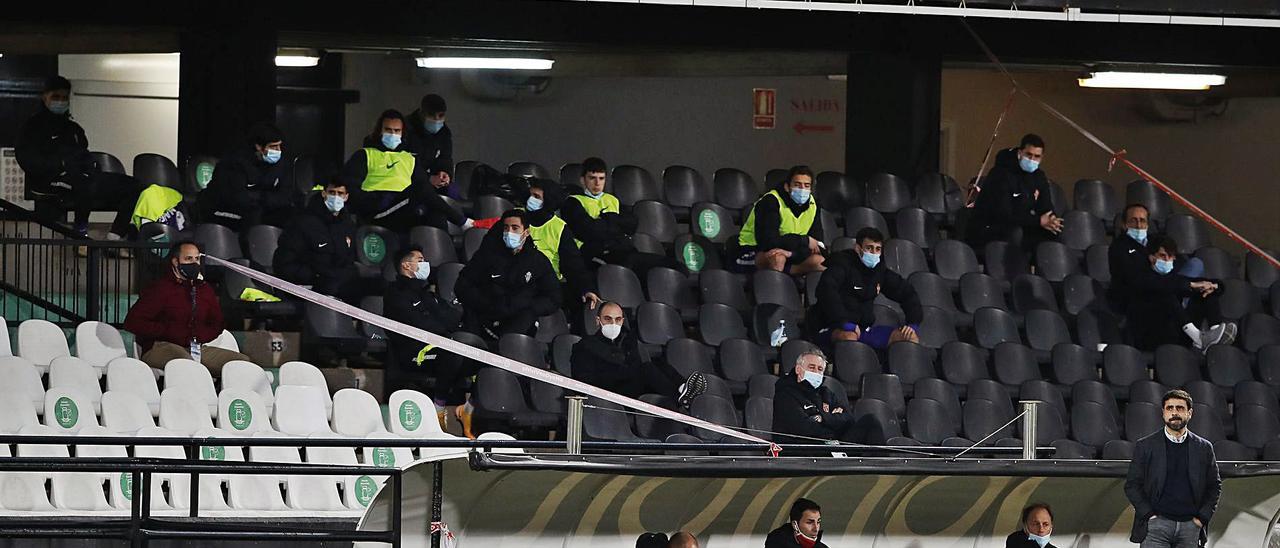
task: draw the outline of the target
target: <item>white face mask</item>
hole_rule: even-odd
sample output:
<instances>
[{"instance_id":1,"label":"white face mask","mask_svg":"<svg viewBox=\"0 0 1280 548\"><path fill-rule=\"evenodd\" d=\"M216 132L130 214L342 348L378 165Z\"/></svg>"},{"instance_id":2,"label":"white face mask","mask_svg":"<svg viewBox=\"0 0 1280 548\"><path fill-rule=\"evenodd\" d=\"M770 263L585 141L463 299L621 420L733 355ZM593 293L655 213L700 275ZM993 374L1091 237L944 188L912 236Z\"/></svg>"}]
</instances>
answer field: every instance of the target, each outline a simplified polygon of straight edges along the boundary
<instances>
[{"instance_id":1,"label":"white face mask","mask_svg":"<svg viewBox=\"0 0 1280 548\"><path fill-rule=\"evenodd\" d=\"M810 536L804 533L799 527L798 522L792 522L793 528L796 534L797 535L803 537L808 540L817 542L818 536Z\"/></svg>"},{"instance_id":2,"label":"white face mask","mask_svg":"<svg viewBox=\"0 0 1280 548\"><path fill-rule=\"evenodd\" d=\"M601 326L600 331L608 340L616 340L620 335L622 328L621 324L606 324Z\"/></svg>"},{"instance_id":3,"label":"white face mask","mask_svg":"<svg viewBox=\"0 0 1280 548\"><path fill-rule=\"evenodd\" d=\"M430 263L424 260L418 263L414 275L415 279L424 281L429 278L430 270Z\"/></svg>"},{"instance_id":4,"label":"white face mask","mask_svg":"<svg viewBox=\"0 0 1280 548\"><path fill-rule=\"evenodd\" d=\"M1041 548L1044 548L1048 544L1050 539L1050 535L1041 536L1028 533L1029 540L1035 541Z\"/></svg>"},{"instance_id":5,"label":"white face mask","mask_svg":"<svg viewBox=\"0 0 1280 548\"><path fill-rule=\"evenodd\" d=\"M816 389L821 387L824 378L824 374L811 371L805 371L803 375L803 380L807 382Z\"/></svg>"}]
</instances>

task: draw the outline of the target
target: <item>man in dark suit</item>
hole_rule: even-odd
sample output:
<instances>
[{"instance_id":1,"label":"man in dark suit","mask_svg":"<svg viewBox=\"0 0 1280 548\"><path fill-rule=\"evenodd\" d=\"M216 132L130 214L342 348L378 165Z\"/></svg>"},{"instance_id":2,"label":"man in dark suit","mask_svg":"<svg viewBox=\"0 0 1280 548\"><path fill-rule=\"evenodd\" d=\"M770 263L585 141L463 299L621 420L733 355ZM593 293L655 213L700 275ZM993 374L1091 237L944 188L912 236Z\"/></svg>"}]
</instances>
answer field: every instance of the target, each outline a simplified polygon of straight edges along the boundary
<instances>
[{"instance_id":1,"label":"man in dark suit","mask_svg":"<svg viewBox=\"0 0 1280 548\"><path fill-rule=\"evenodd\" d=\"M1136 510L1130 540L1144 548L1192 548L1205 545L1207 539L1206 529L1216 509L1221 491L1221 481L1212 444L1207 440L1189 431L1187 426L1192 416L1192 397L1182 389L1166 392L1162 400L1164 428L1141 439L1136 443L1125 486L1125 494Z\"/></svg>"}]
</instances>

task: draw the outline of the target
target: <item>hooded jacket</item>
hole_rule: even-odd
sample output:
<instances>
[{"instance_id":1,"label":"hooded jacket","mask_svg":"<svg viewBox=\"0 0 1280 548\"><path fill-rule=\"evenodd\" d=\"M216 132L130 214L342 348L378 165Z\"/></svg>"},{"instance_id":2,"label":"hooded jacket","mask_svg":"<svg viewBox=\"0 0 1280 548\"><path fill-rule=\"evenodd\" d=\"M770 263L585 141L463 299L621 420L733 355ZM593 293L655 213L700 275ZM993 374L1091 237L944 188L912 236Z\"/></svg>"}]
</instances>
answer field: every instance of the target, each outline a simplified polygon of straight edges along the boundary
<instances>
[{"instance_id":1,"label":"hooded jacket","mask_svg":"<svg viewBox=\"0 0 1280 548\"><path fill-rule=\"evenodd\" d=\"M788 374L778 378L775 384L775 394L773 400L773 431L781 433L831 440L838 438L838 434L853 418L852 409L845 394L833 392L823 385L816 389L807 382L796 378L794 374ZM775 433L773 441L780 443L815 443L813 439L796 438ZM830 413L837 408L843 408L843 413ZM828 406L827 412L822 409L823 403ZM816 421L814 417L821 417L821 421Z\"/></svg>"},{"instance_id":2,"label":"hooded jacket","mask_svg":"<svg viewBox=\"0 0 1280 548\"><path fill-rule=\"evenodd\" d=\"M770 532L766 538L765 544L765 548L800 548L800 544L795 538L795 531L790 522L787 522ZM813 548L828 548L822 541L822 531L820 530L816 541Z\"/></svg>"},{"instance_id":3,"label":"hooded jacket","mask_svg":"<svg viewBox=\"0 0 1280 548\"><path fill-rule=\"evenodd\" d=\"M404 149L414 154L420 162L427 162L428 164L452 173L453 169L453 146L451 129L447 123L435 134L428 133L424 128L421 109L418 109L405 118L409 129Z\"/></svg>"},{"instance_id":4,"label":"hooded jacket","mask_svg":"<svg viewBox=\"0 0 1280 548\"><path fill-rule=\"evenodd\" d=\"M155 281L141 292L137 301L128 312L123 328L133 333L144 352L149 351L155 342L164 341L186 348L193 338L201 344L207 343L219 336L224 328L224 322L218 299L211 285L202 280L192 282L179 279L172 273Z\"/></svg>"},{"instance_id":5,"label":"hooded jacket","mask_svg":"<svg viewBox=\"0 0 1280 548\"><path fill-rule=\"evenodd\" d=\"M983 244L987 241L1001 237L1014 227L1039 228L1041 215L1053 209L1049 182L1043 168L1029 174L1020 168L1017 149L1004 149L997 154L995 164L984 180L974 205L973 217L970 222L969 239L976 244Z\"/></svg>"},{"instance_id":6,"label":"hooded jacket","mask_svg":"<svg viewBox=\"0 0 1280 548\"><path fill-rule=\"evenodd\" d=\"M57 115L42 106L24 125L15 149L16 159L25 173L26 199L34 199L38 196L68 192L71 188L71 182L92 170L92 161L88 154L88 141L83 128L71 118L70 114Z\"/></svg>"},{"instance_id":7,"label":"hooded jacket","mask_svg":"<svg viewBox=\"0 0 1280 548\"><path fill-rule=\"evenodd\" d=\"M429 213L460 226L464 224L467 219L465 215L445 202L430 182L432 165L430 161L419 160L415 157L414 169L411 178L411 185L401 192L377 191L363 191L362 185L368 174L366 148L389 151L382 143L380 137L365 136L362 148L353 153L343 167L338 179L345 184L350 194L348 205L357 215L370 216L387 210L406 198L425 205ZM407 149L407 138L397 150L412 152ZM443 222L436 225L443 228Z\"/></svg>"},{"instance_id":8,"label":"hooded jacket","mask_svg":"<svg viewBox=\"0 0 1280 548\"><path fill-rule=\"evenodd\" d=\"M778 201L771 199L758 199L753 207L754 212L755 234L757 244L756 248L761 250L784 249L803 257L808 256L809 244L808 238L810 237L823 242L825 237L822 227L822 210L818 209L812 225L807 235L792 234L780 235L781 217ZM776 190L781 197L783 203L798 217L810 207L818 208L816 201L812 199L804 204L798 204L792 200L790 194L785 188L785 183L780 183L770 190Z\"/></svg>"},{"instance_id":9,"label":"hooded jacket","mask_svg":"<svg viewBox=\"0 0 1280 548\"><path fill-rule=\"evenodd\" d=\"M837 253L826 262L827 268L820 279L817 289L817 303L810 310L810 316L817 322L810 322L815 330L838 327L849 321L865 328L875 324L874 299L881 294L898 303L904 312L906 324L919 324L923 317L921 303L913 287L898 274L888 269L882 260L874 269L865 266L858 255L852 250L846 250Z\"/></svg>"},{"instance_id":10,"label":"hooded jacket","mask_svg":"<svg viewBox=\"0 0 1280 548\"><path fill-rule=\"evenodd\" d=\"M225 218L237 222L248 210L259 209L267 213L276 210L289 210L297 207L299 191L294 187L292 161L284 157L274 165L262 160L251 144L246 148L241 148L219 162L208 185L199 195L198 200L204 219L215 222ZM272 225L273 216L269 214L263 217L262 221Z\"/></svg>"},{"instance_id":11,"label":"hooded jacket","mask_svg":"<svg viewBox=\"0 0 1280 548\"><path fill-rule=\"evenodd\" d=\"M356 254L353 245L356 227L345 207L336 215L330 212L325 204L323 195L317 194L309 200L305 211L296 216L282 234L273 259L273 269L275 274L288 281L304 285L314 285L323 278L336 278L341 270L352 275L355 270Z\"/></svg>"},{"instance_id":12,"label":"hooded jacket","mask_svg":"<svg viewBox=\"0 0 1280 548\"><path fill-rule=\"evenodd\" d=\"M526 219L531 227L541 227L550 222L565 222L558 246L554 251L557 255L560 274L572 290L581 293L596 291L595 277L588 269L582 254L576 242L576 235L568 225L557 213L567 197L562 187L553 181L543 180L537 185L544 193L543 206L538 211L527 211ZM481 246L503 248L502 234L503 228L499 222L488 231ZM545 243L535 239L535 245L546 255L549 251L543 247Z\"/></svg>"},{"instance_id":13,"label":"hooded jacket","mask_svg":"<svg viewBox=\"0 0 1280 548\"><path fill-rule=\"evenodd\" d=\"M539 317L550 314L557 310L561 302L561 286L548 260L530 241L526 241L518 252L514 253L504 246L482 246L461 271L455 287L455 294L467 313L483 319L502 320L527 313Z\"/></svg>"}]
</instances>

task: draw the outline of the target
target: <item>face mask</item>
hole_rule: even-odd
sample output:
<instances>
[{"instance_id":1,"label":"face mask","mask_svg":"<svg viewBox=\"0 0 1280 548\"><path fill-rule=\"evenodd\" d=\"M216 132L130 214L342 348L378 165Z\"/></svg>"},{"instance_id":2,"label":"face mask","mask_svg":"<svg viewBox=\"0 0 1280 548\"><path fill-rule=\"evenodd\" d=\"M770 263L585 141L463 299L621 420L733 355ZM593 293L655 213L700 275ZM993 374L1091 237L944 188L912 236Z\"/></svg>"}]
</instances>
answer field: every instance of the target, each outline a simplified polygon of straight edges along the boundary
<instances>
[{"instance_id":1,"label":"face mask","mask_svg":"<svg viewBox=\"0 0 1280 548\"><path fill-rule=\"evenodd\" d=\"M606 325L602 325L600 329L601 334L611 341L617 339L620 335L622 328L621 324L608 324Z\"/></svg>"},{"instance_id":2,"label":"face mask","mask_svg":"<svg viewBox=\"0 0 1280 548\"><path fill-rule=\"evenodd\" d=\"M543 200L533 196L529 196L526 206L528 211L536 211L541 209L543 205L544 201Z\"/></svg>"},{"instance_id":3,"label":"face mask","mask_svg":"<svg viewBox=\"0 0 1280 548\"><path fill-rule=\"evenodd\" d=\"M598 193L593 193L589 190L586 190L586 195L594 199L598 199L602 197L604 195L604 191L602 190Z\"/></svg>"},{"instance_id":4,"label":"face mask","mask_svg":"<svg viewBox=\"0 0 1280 548\"><path fill-rule=\"evenodd\" d=\"M799 527L797 522L792 522L795 533L797 535L811 541L816 541L818 537L816 536L811 537L802 532Z\"/></svg>"},{"instance_id":5,"label":"face mask","mask_svg":"<svg viewBox=\"0 0 1280 548\"><path fill-rule=\"evenodd\" d=\"M1145 244L1147 240L1147 234L1148 230L1144 229L1128 228L1126 232L1132 239L1139 243Z\"/></svg>"},{"instance_id":6,"label":"face mask","mask_svg":"<svg viewBox=\"0 0 1280 548\"><path fill-rule=\"evenodd\" d=\"M330 195L325 198L325 204L329 211L336 214L342 210L345 204L345 199L335 195Z\"/></svg>"},{"instance_id":7,"label":"face mask","mask_svg":"<svg viewBox=\"0 0 1280 548\"><path fill-rule=\"evenodd\" d=\"M417 265L414 275L415 279L422 281L426 281L429 277L430 271L430 263L427 261L420 261Z\"/></svg>"},{"instance_id":8,"label":"face mask","mask_svg":"<svg viewBox=\"0 0 1280 548\"><path fill-rule=\"evenodd\" d=\"M522 234L510 232L503 232L503 239L506 246L510 249L518 249L523 242L524 238Z\"/></svg>"},{"instance_id":9,"label":"face mask","mask_svg":"<svg viewBox=\"0 0 1280 548\"><path fill-rule=\"evenodd\" d=\"M201 265L196 263L189 263L185 264L178 264L178 270L180 275L187 280L193 281L197 279L201 272Z\"/></svg>"},{"instance_id":10,"label":"face mask","mask_svg":"<svg viewBox=\"0 0 1280 548\"><path fill-rule=\"evenodd\" d=\"M399 147L402 141L402 137L399 134L383 133L380 140L386 149L393 150Z\"/></svg>"},{"instance_id":11,"label":"face mask","mask_svg":"<svg viewBox=\"0 0 1280 548\"><path fill-rule=\"evenodd\" d=\"M436 121L428 120L424 122L424 128L428 133L432 134L436 134L442 129L444 125L444 121Z\"/></svg>"},{"instance_id":12,"label":"face mask","mask_svg":"<svg viewBox=\"0 0 1280 548\"><path fill-rule=\"evenodd\" d=\"M1028 539L1034 541L1042 548L1043 548L1049 543L1050 537L1049 535L1044 536L1040 536L1032 534L1028 534Z\"/></svg>"},{"instance_id":13,"label":"face mask","mask_svg":"<svg viewBox=\"0 0 1280 548\"><path fill-rule=\"evenodd\" d=\"M268 164L275 164L281 159L282 155L282 151L270 149L267 149L263 156L263 160Z\"/></svg>"},{"instance_id":14,"label":"face mask","mask_svg":"<svg viewBox=\"0 0 1280 548\"><path fill-rule=\"evenodd\" d=\"M821 386L824 378L823 374L811 371L804 371L803 380L811 385L816 389Z\"/></svg>"},{"instance_id":15,"label":"face mask","mask_svg":"<svg viewBox=\"0 0 1280 548\"><path fill-rule=\"evenodd\" d=\"M796 188L790 191L790 196L793 201L798 204L804 204L808 203L810 196L810 190Z\"/></svg>"},{"instance_id":16,"label":"face mask","mask_svg":"<svg viewBox=\"0 0 1280 548\"><path fill-rule=\"evenodd\" d=\"M1154 266L1154 270L1158 273L1162 275L1166 275L1172 272L1174 264L1172 261L1161 260L1157 259Z\"/></svg>"},{"instance_id":17,"label":"face mask","mask_svg":"<svg viewBox=\"0 0 1280 548\"><path fill-rule=\"evenodd\" d=\"M51 101L48 106L48 108L51 112L55 114L60 115L66 114L69 110L70 105L69 101Z\"/></svg>"},{"instance_id":18,"label":"face mask","mask_svg":"<svg viewBox=\"0 0 1280 548\"><path fill-rule=\"evenodd\" d=\"M1040 162L1038 161L1031 160L1027 158L1019 158L1019 162L1020 168L1024 171L1028 173L1033 173L1038 169Z\"/></svg>"},{"instance_id":19,"label":"face mask","mask_svg":"<svg viewBox=\"0 0 1280 548\"><path fill-rule=\"evenodd\" d=\"M863 252L860 257L861 261L866 267L874 269L879 263L881 258L881 254L874 254L867 252Z\"/></svg>"}]
</instances>

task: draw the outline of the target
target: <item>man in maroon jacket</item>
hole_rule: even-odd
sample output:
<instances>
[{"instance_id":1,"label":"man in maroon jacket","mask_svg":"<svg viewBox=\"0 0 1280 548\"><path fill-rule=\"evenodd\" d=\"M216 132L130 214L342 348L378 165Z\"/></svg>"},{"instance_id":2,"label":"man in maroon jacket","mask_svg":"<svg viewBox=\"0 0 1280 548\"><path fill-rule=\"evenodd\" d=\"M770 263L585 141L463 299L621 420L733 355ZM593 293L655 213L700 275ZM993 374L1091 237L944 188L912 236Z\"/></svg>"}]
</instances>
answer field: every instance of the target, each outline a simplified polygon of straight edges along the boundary
<instances>
[{"instance_id":1,"label":"man in maroon jacket","mask_svg":"<svg viewBox=\"0 0 1280 548\"><path fill-rule=\"evenodd\" d=\"M201 271L200 249L194 242L186 241L175 244L170 250L171 276L158 279L142 291L138 300L129 311L124 324L125 329L133 333L143 350L142 360L151 367L161 369L172 359L182 358L193 359L204 364L214 376L219 375L224 364L232 360L250 360L240 353L206 345L222 333L223 319L218 299L212 287L204 281Z\"/></svg>"}]
</instances>

